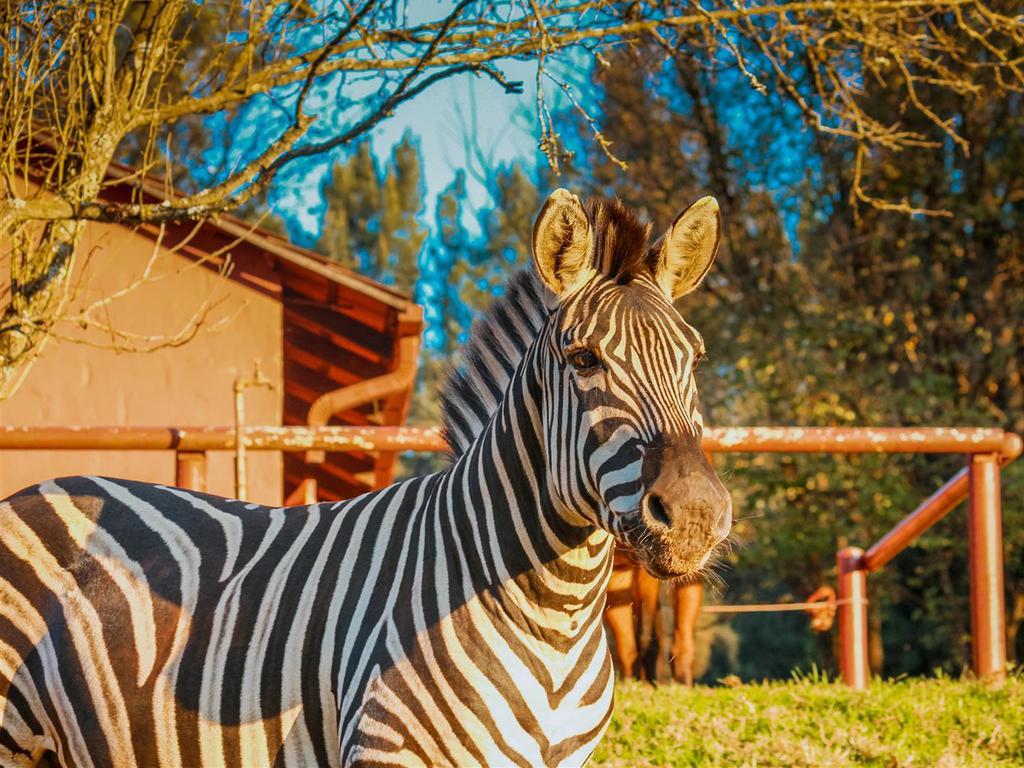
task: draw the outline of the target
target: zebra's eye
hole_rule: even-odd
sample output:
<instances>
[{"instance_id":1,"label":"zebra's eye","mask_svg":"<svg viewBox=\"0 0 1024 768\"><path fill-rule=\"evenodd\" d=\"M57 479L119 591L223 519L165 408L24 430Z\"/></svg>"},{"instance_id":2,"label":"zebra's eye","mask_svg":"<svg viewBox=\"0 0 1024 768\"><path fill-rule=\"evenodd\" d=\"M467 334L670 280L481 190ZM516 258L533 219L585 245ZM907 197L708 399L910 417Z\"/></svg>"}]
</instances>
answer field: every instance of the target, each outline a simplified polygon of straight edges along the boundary
<instances>
[{"instance_id":1,"label":"zebra's eye","mask_svg":"<svg viewBox=\"0 0 1024 768\"><path fill-rule=\"evenodd\" d=\"M599 358L593 351L584 348L575 350L568 355L569 362L580 372L592 372L598 368L600 364Z\"/></svg>"}]
</instances>

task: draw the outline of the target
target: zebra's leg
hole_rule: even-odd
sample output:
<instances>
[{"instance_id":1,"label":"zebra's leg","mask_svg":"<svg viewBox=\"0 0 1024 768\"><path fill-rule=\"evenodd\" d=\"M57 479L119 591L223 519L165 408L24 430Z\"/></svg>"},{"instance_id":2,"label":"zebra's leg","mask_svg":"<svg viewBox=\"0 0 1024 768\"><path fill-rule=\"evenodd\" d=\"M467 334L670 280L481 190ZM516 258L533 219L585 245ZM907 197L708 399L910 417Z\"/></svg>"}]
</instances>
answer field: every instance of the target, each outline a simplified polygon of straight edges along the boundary
<instances>
[{"instance_id":1,"label":"zebra's leg","mask_svg":"<svg viewBox=\"0 0 1024 768\"><path fill-rule=\"evenodd\" d=\"M638 676L653 684L657 684L658 676L658 664L661 651L661 620L658 610L658 602L660 583L656 577L650 575L642 568L637 567L634 573L634 604L639 618L638 647L639 663Z\"/></svg>"},{"instance_id":2,"label":"zebra's leg","mask_svg":"<svg viewBox=\"0 0 1024 768\"><path fill-rule=\"evenodd\" d=\"M637 657L637 651L634 624L632 602L627 600L610 605L605 612L605 620L614 641L614 650L613 659L622 679L632 679L634 675L634 667Z\"/></svg>"},{"instance_id":3,"label":"zebra's leg","mask_svg":"<svg viewBox=\"0 0 1024 768\"><path fill-rule=\"evenodd\" d=\"M612 641L612 660L621 679L632 679L637 652L633 611L633 567L631 562L617 553L607 590L604 620Z\"/></svg>"},{"instance_id":4,"label":"zebra's leg","mask_svg":"<svg viewBox=\"0 0 1024 768\"><path fill-rule=\"evenodd\" d=\"M702 582L678 585L675 591L675 629L673 647L673 676L676 681L688 686L693 684L695 654L694 641L697 621L703 601L704 589Z\"/></svg>"}]
</instances>

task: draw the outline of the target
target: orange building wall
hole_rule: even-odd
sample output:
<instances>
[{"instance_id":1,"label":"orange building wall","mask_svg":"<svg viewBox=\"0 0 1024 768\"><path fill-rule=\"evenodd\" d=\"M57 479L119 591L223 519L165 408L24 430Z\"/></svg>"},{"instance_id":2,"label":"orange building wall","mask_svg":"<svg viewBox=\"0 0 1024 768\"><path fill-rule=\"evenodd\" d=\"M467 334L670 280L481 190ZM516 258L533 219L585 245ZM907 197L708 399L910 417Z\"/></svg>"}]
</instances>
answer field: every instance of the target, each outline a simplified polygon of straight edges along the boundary
<instances>
[{"instance_id":1,"label":"orange building wall","mask_svg":"<svg viewBox=\"0 0 1024 768\"><path fill-rule=\"evenodd\" d=\"M107 308L114 327L142 334L176 334L207 297L217 302L198 335L183 346L143 354L111 350L111 338L96 330L84 332L66 324L58 330L100 347L52 338L12 399L0 403L0 425L230 426L233 422L233 381L240 375L250 375L256 359L277 390L249 390L245 414L248 424L282 424L282 315L280 302L235 280L225 279L189 258L161 249L150 280ZM0 498L43 479L72 474L97 474L167 483L174 483L173 452L0 451ZM78 253L75 306L82 307L131 283L141 274L156 246L151 239L114 225L90 225ZM279 505L282 494L282 463L278 453L249 453L249 500ZM208 491L226 496L233 496L233 453L210 452L208 462Z\"/></svg>"}]
</instances>

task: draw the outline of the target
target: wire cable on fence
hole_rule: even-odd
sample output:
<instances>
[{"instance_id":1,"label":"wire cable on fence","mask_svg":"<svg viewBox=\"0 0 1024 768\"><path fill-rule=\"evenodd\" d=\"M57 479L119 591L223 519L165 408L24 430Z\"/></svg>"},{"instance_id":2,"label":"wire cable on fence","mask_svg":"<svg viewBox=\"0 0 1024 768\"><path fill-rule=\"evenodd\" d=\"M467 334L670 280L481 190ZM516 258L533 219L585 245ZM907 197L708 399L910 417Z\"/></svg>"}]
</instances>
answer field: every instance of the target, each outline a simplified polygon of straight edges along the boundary
<instances>
[{"instance_id":1,"label":"wire cable on fence","mask_svg":"<svg viewBox=\"0 0 1024 768\"><path fill-rule=\"evenodd\" d=\"M704 605L701 610L708 613L746 613L818 610L828 609L834 606L859 603L864 604L868 603L867 599L857 598L845 598L833 601L823 601L790 603L735 605Z\"/></svg>"},{"instance_id":2,"label":"wire cable on fence","mask_svg":"<svg viewBox=\"0 0 1024 768\"><path fill-rule=\"evenodd\" d=\"M833 587L823 585L810 595L807 601L796 603L752 604L744 605L706 605L701 607L704 612L714 614L732 614L774 612L791 612L800 611L810 615L812 629L817 632L825 632L831 628L839 606L857 604L867 605L867 600L862 597L845 597L839 600Z\"/></svg>"}]
</instances>

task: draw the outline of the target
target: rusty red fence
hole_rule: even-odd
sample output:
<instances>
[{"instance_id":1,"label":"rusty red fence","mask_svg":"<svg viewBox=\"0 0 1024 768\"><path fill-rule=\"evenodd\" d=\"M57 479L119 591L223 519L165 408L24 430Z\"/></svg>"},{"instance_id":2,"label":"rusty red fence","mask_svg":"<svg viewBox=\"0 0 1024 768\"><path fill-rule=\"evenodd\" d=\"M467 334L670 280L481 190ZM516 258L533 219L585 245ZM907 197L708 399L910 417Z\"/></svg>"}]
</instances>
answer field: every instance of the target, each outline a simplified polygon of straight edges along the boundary
<instances>
[{"instance_id":1,"label":"rusty red fence","mask_svg":"<svg viewBox=\"0 0 1024 768\"><path fill-rule=\"evenodd\" d=\"M880 569L967 497L973 670L979 677L1002 678L1006 669L1005 625L1000 494L1000 468L1022 454L1021 437L995 428L844 428L734 427L706 430L703 446L710 453L740 452L805 453L950 453L966 455L966 466L866 551L850 546L837 553L840 656L840 673L844 681L855 688L866 688L871 674L868 665L867 574ZM236 429L229 427L0 427L0 450L71 449L94 450L175 450L177 485L200 490L205 488L207 451L236 450ZM431 428L368 427L260 427L246 427L242 433L245 450L302 451L444 451L447 447L439 430Z\"/></svg>"}]
</instances>

